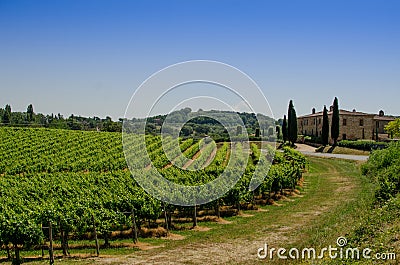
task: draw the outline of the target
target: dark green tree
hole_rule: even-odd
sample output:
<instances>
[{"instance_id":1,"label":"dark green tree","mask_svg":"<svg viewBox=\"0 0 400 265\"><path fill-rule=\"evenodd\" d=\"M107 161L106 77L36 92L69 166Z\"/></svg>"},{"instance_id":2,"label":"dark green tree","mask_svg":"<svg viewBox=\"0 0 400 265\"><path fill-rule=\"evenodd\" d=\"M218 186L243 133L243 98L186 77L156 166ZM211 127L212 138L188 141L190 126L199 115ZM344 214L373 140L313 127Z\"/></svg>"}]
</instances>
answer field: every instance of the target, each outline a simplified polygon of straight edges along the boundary
<instances>
[{"instance_id":1,"label":"dark green tree","mask_svg":"<svg viewBox=\"0 0 400 265\"><path fill-rule=\"evenodd\" d=\"M276 131L278 140L279 139L282 137L281 134L281 127L278 125L276 125Z\"/></svg>"},{"instance_id":2,"label":"dark green tree","mask_svg":"<svg viewBox=\"0 0 400 265\"><path fill-rule=\"evenodd\" d=\"M260 137L260 129L258 128L256 128L255 135L255 137Z\"/></svg>"},{"instance_id":3,"label":"dark green tree","mask_svg":"<svg viewBox=\"0 0 400 265\"><path fill-rule=\"evenodd\" d=\"M242 134L242 126L238 125L236 131L236 136L238 136Z\"/></svg>"},{"instance_id":4,"label":"dark green tree","mask_svg":"<svg viewBox=\"0 0 400 265\"><path fill-rule=\"evenodd\" d=\"M339 136L339 111L338 100L336 96L333 103L333 106L332 120L331 131L331 137L333 140L334 141L333 145L336 146L337 144L337 140Z\"/></svg>"},{"instance_id":5,"label":"dark green tree","mask_svg":"<svg viewBox=\"0 0 400 265\"><path fill-rule=\"evenodd\" d=\"M297 139L297 117L296 112L294 108L293 102L294 101L290 100L288 110L288 139L292 146L293 146Z\"/></svg>"},{"instance_id":6,"label":"dark green tree","mask_svg":"<svg viewBox=\"0 0 400 265\"><path fill-rule=\"evenodd\" d=\"M34 121L33 120L33 116L34 112L33 110L33 106L31 103L29 106L28 104L27 111L27 118L28 122Z\"/></svg>"},{"instance_id":7,"label":"dark green tree","mask_svg":"<svg viewBox=\"0 0 400 265\"><path fill-rule=\"evenodd\" d=\"M323 115L322 132L321 139L322 137L322 143L325 147L328 143L329 139L329 122L328 113L326 107L327 106L324 106Z\"/></svg>"},{"instance_id":8,"label":"dark green tree","mask_svg":"<svg viewBox=\"0 0 400 265\"><path fill-rule=\"evenodd\" d=\"M24 113L20 112L13 112L10 116L10 121L9 123L14 125L23 124L26 122L26 115Z\"/></svg>"},{"instance_id":9,"label":"dark green tree","mask_svg":"<svg viewBox=\"0 0 400 265\"><path fill-rule=\"evenodd\" d=\"M10 123L11 117L11 106L7 104L5 107L5 109L3 115L3 120L2 118L3 123L8 124Z\"/></svg>"},{"instance_id":10,"label":"dark green tree","mask_svg":"<svg viewBox=\"0 0 400 265\"><path fill-rule=\"evenodd\" d=\"M186 123L182 128L180 134L182 136L188 136L192 134L193 134L193 128L191 126L187 126Z\"/></svg>"},{"instance_id":11,"label":"dark green tree","mask_svg":"<svg viewBox=\"0 0 400 265\"><path fill-rule=\"evenodd\" d=\"M282 127L282 132L283 140L284 144L286 142L288 138L288 134L287 121L286 115L284 115L284 117Z\"/></svg>"},{"instance_id":12,"label":"dark green tree","mask_svg":"<svg viewBox=\"0 0 400 265\"><path fill-rule=\"evenodd\" d=\"M274 134L274 127L272 126L271 125L268 129L268 136L273 136Z\"/></svg>"}]
</instances>

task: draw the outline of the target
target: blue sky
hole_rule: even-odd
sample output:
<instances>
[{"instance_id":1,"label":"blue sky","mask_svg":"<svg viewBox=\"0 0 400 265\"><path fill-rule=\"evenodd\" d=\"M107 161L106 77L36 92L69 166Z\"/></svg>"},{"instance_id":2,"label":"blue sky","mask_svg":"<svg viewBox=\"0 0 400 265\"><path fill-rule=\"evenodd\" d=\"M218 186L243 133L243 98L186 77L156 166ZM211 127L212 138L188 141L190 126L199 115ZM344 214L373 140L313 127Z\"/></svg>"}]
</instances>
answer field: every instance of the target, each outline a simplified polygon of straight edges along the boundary
<instances>
[{"instance_id":1,"label":"blue sky","mask_svg":"<svg viewBox=\"0 0 400 265\"><path fill-rule=\"evenodd\" d=\"M13 110L25 111L28 104L33 103L36 112L69 114L104 117L108 115L116 119L123 116L130 97L136 88L153 73L169 65L187 60L202 59L220 61L241 69L256 81L266 96L276 117L280 117L286 112L289 99L293 99L298 115L309 113L314 106L319 110L332 103L334 96L338 97L341 108L377 113L382 108L389 114L400 115L399 93L400 85L400 1L392 1L214 1L101 1L97 0L41 1L0 0L0 107L11 103Z\"/></svg>"}]
</instances>

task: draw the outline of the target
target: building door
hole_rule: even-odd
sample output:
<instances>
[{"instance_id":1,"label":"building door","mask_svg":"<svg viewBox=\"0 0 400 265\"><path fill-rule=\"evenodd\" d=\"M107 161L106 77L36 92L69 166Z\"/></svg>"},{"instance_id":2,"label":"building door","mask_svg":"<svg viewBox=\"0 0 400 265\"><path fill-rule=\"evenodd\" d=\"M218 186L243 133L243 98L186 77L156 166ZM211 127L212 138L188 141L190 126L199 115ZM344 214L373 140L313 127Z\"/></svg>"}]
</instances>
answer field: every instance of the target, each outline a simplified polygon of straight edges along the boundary
<instances>
[{"instance_id":1,"label":"building door","mask_svg":"<svg viewBox=\"0 0 400 265\"><path fill-rule=\"evenodd\" d=\"M346 134L343 134L342 136L342 140L346 140L347 139Z\"/></svg>"}]
</instances>

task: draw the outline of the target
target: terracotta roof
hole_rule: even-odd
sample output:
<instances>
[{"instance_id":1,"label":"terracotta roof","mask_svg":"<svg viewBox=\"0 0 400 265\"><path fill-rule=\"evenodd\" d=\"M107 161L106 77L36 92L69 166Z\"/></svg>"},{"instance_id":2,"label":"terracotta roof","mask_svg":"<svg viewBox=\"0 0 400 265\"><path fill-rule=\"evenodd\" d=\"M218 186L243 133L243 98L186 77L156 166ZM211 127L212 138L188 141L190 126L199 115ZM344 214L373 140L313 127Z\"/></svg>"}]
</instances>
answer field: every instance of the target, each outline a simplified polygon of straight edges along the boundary
<instances>
[{"instance_id":1,"label":"terracotta roof","mask_svg":"<svg viewBox=\"0 0 400 265\"><path fill-rule=\"evenodd\" d=\"M383 116L375 115L373 119L376 120L388 121L392 121L395 120L395 117L391 116Z\"/></svg>"},{"instance_id":2,"label":"terracotta roof","mask_svg":"<svg viewBox=\"0 0 400 265\"><path fill-rule=\"evenodd\" d=\"M362 112L353 111L349 111L341 109L339 111L340 116L341 115L347 115L364 116L371 116L375 115L379 117L379 116L375 114L371 114ZM323 111L319 111L321 112L316 112L315 114L311 114L305 115L298 117L299 118L316 117L321 116L323 115ZM332 113L332 111L328 111L328 115L331 115Z\"/></svg>"}]
</instances>

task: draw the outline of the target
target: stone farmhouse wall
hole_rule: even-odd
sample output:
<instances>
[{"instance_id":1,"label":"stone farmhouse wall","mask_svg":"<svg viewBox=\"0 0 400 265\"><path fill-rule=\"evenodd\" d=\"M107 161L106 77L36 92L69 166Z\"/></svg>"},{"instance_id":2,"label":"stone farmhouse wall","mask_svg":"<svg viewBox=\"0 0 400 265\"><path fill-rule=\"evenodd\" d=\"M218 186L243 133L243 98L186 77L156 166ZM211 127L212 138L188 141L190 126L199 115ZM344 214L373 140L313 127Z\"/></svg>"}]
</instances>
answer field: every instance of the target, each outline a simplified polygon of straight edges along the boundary
<instances>
[{"instance_id":1,"label":"stone farmhouse wall","mask_svg":"<svg viewBox=\"0 0 400 265\"><path fill-rule=\"evenodd\" d=\"M338 140L356 140L363 139L374 140L376 136L376 129L378 129L378 133L384 133L384 126L390 121L394 119L392 117L386 116L352 111L340 110L339 121L339 136ZM320 137L322 133L322 128L323 112L318 112L303 116L298 117L298 133L304 135ZM329 122L329 126L331 129L332 121L332 111L328 111ZM330 134L330 129L329 131L329 140L332 144L333 141Z\"/></svg>"}]
</instances>

